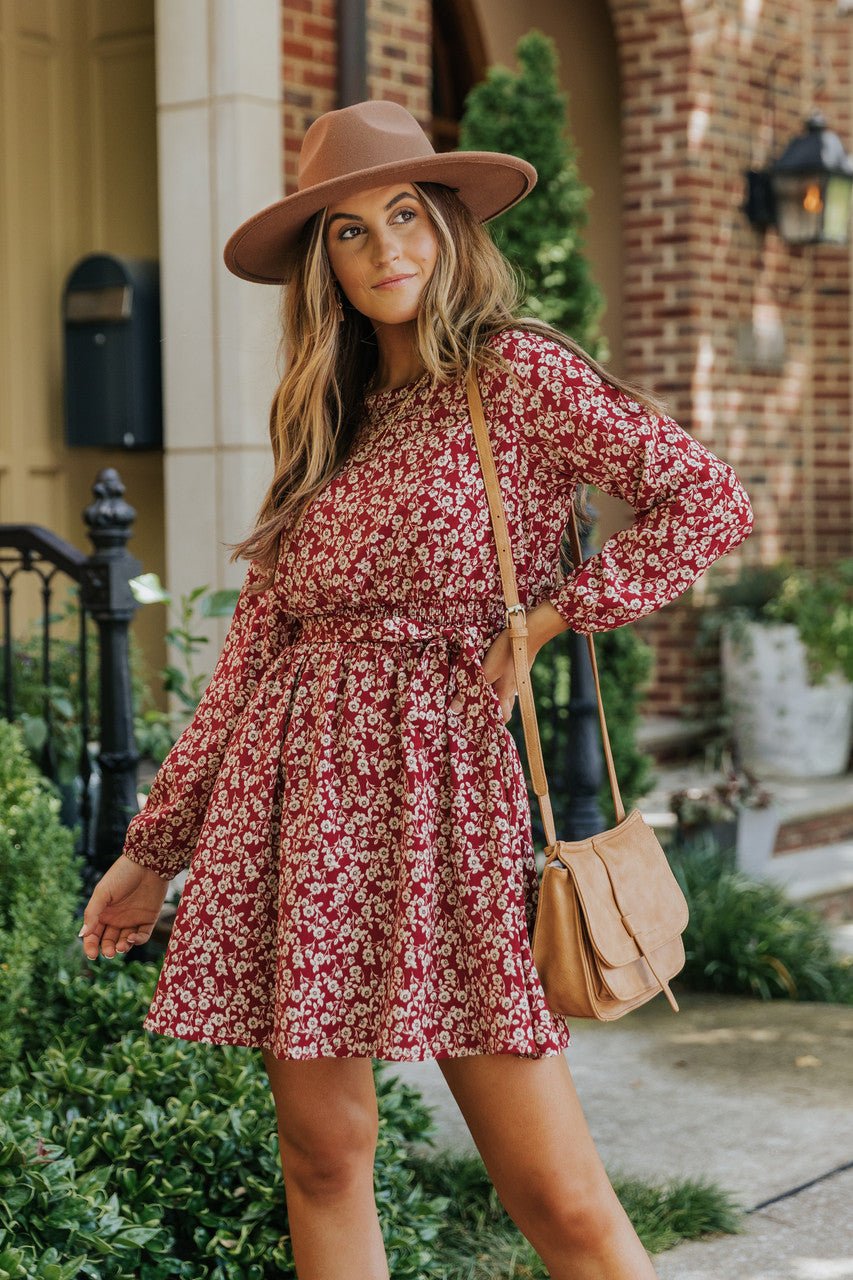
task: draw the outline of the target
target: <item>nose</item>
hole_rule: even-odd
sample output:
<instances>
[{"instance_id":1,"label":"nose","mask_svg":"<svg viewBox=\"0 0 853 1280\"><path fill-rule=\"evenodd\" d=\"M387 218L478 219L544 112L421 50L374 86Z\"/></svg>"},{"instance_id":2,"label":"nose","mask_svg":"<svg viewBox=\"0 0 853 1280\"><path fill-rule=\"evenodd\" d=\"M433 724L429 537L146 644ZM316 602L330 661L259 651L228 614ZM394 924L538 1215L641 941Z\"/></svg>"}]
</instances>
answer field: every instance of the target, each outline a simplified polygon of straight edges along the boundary
<instances>
[{"instance_id":1,"label":"nose","mask_svg":"<svg viewBox=\"0 0 853 1280\"><path fill-rule=\"evenodd\" d=\"M400 257L400 249L393 228L382 228L374 238L374 251L373 255L374 265L378 268L397 261Z\"/></svg>"}]
</instances>

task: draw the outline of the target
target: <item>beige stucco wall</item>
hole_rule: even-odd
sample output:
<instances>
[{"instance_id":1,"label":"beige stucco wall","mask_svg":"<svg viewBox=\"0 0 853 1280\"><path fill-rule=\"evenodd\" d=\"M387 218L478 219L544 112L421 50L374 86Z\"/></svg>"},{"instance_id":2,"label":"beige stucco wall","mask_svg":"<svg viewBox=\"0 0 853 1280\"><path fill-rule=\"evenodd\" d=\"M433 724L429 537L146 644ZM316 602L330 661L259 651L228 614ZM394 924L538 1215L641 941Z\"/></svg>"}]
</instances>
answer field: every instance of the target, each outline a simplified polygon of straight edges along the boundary
<instances>
[{"instance_id":1,"label":"beige stucco wall","mask_svg":"<svg viewBox=\"0 0 853 1280\"><path fill-rule=\"evenodd\" d=\"M80 514L92 500L91 486L100 468L116 466L141 517L129 548L148 568L163 569L162 454L68 447L64 444L62 292L68 273L82 256L97 252L157 258L158 232L153 0L126 0L118 6L103 0L63 0L62 4L0 2L0 118L5 146L0 150L0 279L0 521L43 524L86 552L92 549ZM16 631L39 614L37 583L27 574L16 582L13 619ZM162 661L162 619L151 609L139 613L134 631L153 661ZM55 579L61 601L69 580L60 575Z\"/></svg>"}]
</instances>

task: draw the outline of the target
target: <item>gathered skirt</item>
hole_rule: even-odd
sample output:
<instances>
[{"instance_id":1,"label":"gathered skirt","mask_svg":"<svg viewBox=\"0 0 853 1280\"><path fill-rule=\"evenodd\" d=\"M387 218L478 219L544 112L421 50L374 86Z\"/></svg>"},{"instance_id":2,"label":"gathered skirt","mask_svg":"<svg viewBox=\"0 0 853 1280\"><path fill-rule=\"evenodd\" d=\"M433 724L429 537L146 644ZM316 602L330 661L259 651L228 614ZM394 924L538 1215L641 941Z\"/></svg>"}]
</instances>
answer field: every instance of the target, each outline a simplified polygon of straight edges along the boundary
<instances>
[{"instance_id":1,"label":"gathered skirt","mask_svg":"<svg viewBox=\"0 0 853 1280\"><path fill-rule=\"evenodd\" d=\"M492 624L487 617L461 623L440 616L437 603L405 614L341 610L304 616L295 637L268 666L235 725L214 783L179 903L145 1029L179 1038L268 1048L277 1058L370 1057L399 1062L497 1052L536 1058L560 1052L569 1044L568 1022L548 1009L530 947L539 891L524 771L497 694L480 666Z\"/></svg>"}]
</instances>

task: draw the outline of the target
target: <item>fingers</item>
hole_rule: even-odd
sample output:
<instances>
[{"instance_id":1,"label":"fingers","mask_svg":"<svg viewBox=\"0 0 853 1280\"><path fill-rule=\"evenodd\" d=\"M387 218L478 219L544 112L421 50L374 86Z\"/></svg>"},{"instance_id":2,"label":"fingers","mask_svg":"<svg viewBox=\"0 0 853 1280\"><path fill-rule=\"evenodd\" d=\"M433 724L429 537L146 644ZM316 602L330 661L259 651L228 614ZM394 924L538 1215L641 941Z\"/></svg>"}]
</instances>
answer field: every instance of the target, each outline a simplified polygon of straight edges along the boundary
<instances>
[{"instance_id":1,"label":"fingers","mask_svg":"<svg viewBox=\"0 0 853 1280\"><path fill-rule=\"evenodd\" d=\"M106 926L101 920L101 912L109 907L111 899L99 883L94 889L84 910L83 918L84 922L78 935L84 938L83 945L84 954L90 959L94 959L98 952L99 943Z\"/></svg>"},{"instance_id":2,"label":"fingers","mask_svg":"<svg viewBox=\"0 0 853 1280\"><path fill-rule=\"evenodd\" d=\"M151 933L151 928L146 926L126 926L122 927L99 923L93 926L85 925L78 936L83 936L83 950L88 959L95 960L100 952L106 958L113 958L117 954L125 954L136 944L140 944L147 941Z\"/></svg>"}]
</instances>

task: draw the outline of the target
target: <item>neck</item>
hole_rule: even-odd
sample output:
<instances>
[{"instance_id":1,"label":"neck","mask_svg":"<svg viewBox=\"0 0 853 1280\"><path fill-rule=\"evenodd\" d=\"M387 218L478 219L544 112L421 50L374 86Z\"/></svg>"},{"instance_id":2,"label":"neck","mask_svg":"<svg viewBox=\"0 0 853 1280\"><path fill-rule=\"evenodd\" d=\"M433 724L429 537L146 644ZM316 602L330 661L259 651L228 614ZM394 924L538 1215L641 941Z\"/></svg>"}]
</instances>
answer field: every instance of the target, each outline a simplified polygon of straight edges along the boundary
<instances>
[{"instance_id":1,"label":"neck","mask_svg":"<svg viewBox=\"0 0 853 1280\"><path fill-rule=\"evenodd\" d=\"M377 369L373 380L374 390L385 390L404 385L418 379L425 368L416 351L414 340L414 321L392 325L374 324L379 351Z\"/></svg>"}]
</instances>

